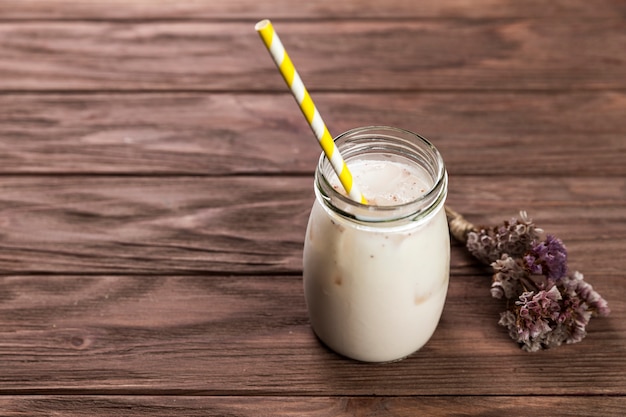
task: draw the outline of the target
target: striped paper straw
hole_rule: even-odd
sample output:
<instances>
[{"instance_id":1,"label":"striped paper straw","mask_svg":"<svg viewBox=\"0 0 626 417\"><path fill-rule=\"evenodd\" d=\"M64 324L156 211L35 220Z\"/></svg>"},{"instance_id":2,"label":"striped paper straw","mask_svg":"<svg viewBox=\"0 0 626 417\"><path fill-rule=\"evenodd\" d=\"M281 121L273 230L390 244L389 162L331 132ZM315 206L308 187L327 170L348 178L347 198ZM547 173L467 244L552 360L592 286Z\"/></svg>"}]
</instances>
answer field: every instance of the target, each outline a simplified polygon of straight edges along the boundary
<instances>
[{"instance_id":1,"label":"striped paper straw","mask_svg":"<svg viewBox=\"0 0 626 417\"><path fill-rule=\"evenodd\" d=\"M355 185L351 174L334 141L321 117L277 34L269 20L265 19L255 24L255 29L260 35L285 81L289 87L300 108L321 146L332 167L338 176L342 185L351 199L366 205L367 201Z\"/></svg>"}]
</instances>

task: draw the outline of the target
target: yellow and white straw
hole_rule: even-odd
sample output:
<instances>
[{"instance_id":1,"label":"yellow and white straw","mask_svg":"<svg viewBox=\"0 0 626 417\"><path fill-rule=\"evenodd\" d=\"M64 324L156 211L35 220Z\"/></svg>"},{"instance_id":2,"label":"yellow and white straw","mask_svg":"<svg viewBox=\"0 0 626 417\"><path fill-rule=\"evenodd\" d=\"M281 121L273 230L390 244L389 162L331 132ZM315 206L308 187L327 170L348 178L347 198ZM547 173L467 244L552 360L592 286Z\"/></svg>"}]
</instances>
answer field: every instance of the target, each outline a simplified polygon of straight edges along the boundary
<instances>
[{"instance_id":1,"label":"yellow and white straw","mask_svg":"<svg viewBox=\"0 0 626 417\"><path fill-rule=\"evenodd\" d=\"M255 24L255 29L259 34L288 86L321 146L332 167L338 176L342 185L351 199L366 205L367 201L355 185L352 176L335 143L313 102L285 49L270 21L266 19Z\"/></svg>"}]
</instances>

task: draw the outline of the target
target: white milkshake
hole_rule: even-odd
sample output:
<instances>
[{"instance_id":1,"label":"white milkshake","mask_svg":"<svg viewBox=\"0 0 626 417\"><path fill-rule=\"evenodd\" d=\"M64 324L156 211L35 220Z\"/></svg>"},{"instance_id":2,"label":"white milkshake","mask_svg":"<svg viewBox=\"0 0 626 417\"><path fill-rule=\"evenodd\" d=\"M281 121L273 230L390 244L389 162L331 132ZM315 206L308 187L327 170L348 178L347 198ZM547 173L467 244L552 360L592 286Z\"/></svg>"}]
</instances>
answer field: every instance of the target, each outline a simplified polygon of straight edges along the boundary
<instances>
[{"instance_id":1,"label":"white milkshake","mask_svg":"<svg viewBox=\"0 0 626 417\"><path fill-rule=\"evenodd\" d=\"M369 207L359 206L340 195L341 187L335 175L321 164L316 183L316 200L313 206L306 234L304 253L304 281L306 301L312 326L316 334L328 347L345 356L362 361L383 362L401 359L422 347L432 336L441 315L447 291L449 275L449 234L443 205L447 183L444 169L429 170L428 164L416 163L415 159L396 152L388 153L379 146L367 146L354 155L344 154L356 182L370 203ZM379 138L380 130L395 135L411 133L388 128L375 128L377 141L394 142L388 137ZM353 145L371 144L366 140Z\"/></svg>"}]
</instances>

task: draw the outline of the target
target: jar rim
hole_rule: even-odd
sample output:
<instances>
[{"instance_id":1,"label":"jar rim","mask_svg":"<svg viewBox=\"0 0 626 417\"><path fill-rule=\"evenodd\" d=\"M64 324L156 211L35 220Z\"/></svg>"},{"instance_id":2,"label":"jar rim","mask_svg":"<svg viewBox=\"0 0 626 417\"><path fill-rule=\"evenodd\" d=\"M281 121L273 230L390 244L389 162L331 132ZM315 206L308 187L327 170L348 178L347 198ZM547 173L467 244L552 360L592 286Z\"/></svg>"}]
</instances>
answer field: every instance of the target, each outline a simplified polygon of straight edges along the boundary
<instances>
[{"instance_id":1,"label":"jar rim","mask_svg":"<svg viewBox=\"0 0 626 417\"><path fill-rule=\"evenodd\" d=\"M429 174L432 183L426 192L410 201L392 205L370 205L355 201L333 187L326 175L331 174L332 168L327 157L321 153L315 175L316 195L323 200L326 206L341 216L368 223L388 222L406 219L415 221L428 216L443 204L447 195L447 174L442 156L438 150L430 141L418 134L405 129L387 126L365 126L351 129L337 136L334 140L346 162L359 155L377 153L390 153L420 166Z\"/></svg>"}]
</instances>

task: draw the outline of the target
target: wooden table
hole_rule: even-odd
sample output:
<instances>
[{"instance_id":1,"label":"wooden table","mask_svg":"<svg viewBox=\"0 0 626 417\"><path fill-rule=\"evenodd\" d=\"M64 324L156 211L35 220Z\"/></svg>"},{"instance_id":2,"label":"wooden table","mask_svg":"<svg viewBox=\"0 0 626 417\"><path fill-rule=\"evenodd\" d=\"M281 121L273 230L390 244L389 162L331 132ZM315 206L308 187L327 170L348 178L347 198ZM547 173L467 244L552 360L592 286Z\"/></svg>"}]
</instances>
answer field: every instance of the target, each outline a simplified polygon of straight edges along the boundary
<instances>
[{"instance_id":1,"label":"wooden table","mask_svg":"<svg viewBox=\"0 0 626 417\"><path fill-rule=\"evenodd\" d=\"M626 2L617 0L343 1L265 1L15 0L0 3L0 416L138 416L325 416L330 415L459 416L626 416L626 11ZM320 149L253 28L261 18L271 18L333 134L358 126L384 124L416 131L430 139L442 151L450 176L448 203L476 224L496 224L526 209L539 226L561 238L569 249L570 263L608 300L612 315L591 320L584 342L532 354L521 351L497 322L504 303L489 296L490 274L457 243L452 246L451 281L444 314L432 341L410 358L394 364L364 364L345 359L322 347L310 329L301 284L303 235L313 197L312 175Z\"/></svg>"}]
</instances>

